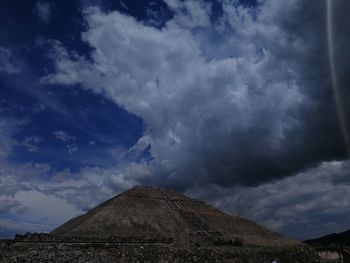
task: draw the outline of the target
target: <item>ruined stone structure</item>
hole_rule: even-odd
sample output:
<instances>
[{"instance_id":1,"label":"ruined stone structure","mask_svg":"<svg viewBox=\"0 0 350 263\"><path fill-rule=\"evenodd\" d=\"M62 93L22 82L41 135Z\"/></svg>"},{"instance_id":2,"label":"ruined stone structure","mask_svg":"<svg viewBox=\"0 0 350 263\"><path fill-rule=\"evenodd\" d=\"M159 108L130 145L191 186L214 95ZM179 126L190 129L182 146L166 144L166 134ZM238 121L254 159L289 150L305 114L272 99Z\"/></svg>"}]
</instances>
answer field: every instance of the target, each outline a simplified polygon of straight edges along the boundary
<instances>
[{"instance_id":1,"label":"ruined stone structure","mask_svg":"<svg viewBox=\"0 0 350 263\"><path fill-rule=\"evenodd\" d=\"M315 247L316 252L317 250L318 255L320 258L320 263L350 263L350 254L349 249L348 247L340 246L323 246L319 247Z\"/></svg>"},{"instance_id":2,"label":"ruined stone structure","mask_svg":"<svg viewBox=\"0 0 350 263\"><path fill-rule=\"evenodd\" d=\"M199 200L193 199L171 190L167 190L155 187L135 187L103 203L82 216L74 218L52 232L51 235L59 239L77 238L90 240L112 240L123 238L143 241L147 239L160 240L166 240L169 244L171 238L176 246L194 246L213 245L217 242L240 242L244 244L271 246L297 245L299 242L285 237L251 221L237 216L229 215L214 208Z\"/></svg>"},{"instance_id":3,"label":"ruined stone structure","mask_svg":"<svg viewBox=\"0 0 350 263\"><path fill-rule=\"evenodd\" d=\"M49 234L29 233L25 235L16 235L15 240L0 241L0 262L128 262L204 262L261 263L271 262L276 259L280 262L287 263L312 263L320 262L316 251L309 247L272 231L249 220L227 214L216 209L199 200L193 199L173 191L152 187L135 187L105 202L83 215L76 217L59 227Z\"/></svg>"},{"instance_id":4,"label":"ruined stone structure","mask_svg":"<svg viewBox=\"0 0 350 263\"><path fill-rule=\"evenodd\" d=\"M318 256L313 250L306 246L289 248L270 248L264 249L238 248L230 250L209 248L175 248L177 247L161 244L132 244L110 243L40 243L26 242L0 241L0 263L21 263L25 262L42 263L46 262L63 263L98 263L102 262L109 263L166 263L168 262L175 263L270 263L277 258L277 263L315 263L320 262Z\"/></svg>"}]
</instances>

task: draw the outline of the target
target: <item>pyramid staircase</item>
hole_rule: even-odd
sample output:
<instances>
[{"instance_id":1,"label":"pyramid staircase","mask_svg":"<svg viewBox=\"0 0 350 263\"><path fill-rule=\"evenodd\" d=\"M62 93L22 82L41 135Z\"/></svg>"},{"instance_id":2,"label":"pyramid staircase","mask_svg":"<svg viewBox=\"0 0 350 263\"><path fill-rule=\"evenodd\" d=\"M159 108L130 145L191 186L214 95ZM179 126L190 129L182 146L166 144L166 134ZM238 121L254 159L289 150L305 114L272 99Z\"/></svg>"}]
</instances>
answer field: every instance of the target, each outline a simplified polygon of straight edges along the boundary
<instances>
[{"instance_id":1,"label":"pyramid staircase","mask_svg":"<svg viewBox=\"0 0 350 263\"><path fill-rule=\"evenodd\" d=\"M201 244L205 243L212 244L216 241L223 239L223 235L220 232L211 230L209 226L204 221L201 217L197 215L195 211L187 211L181 204L178 200L169 198L169 197L163 189L157 188L161 193L166 201L170 210L174 211L182 216L190 227L186 229L187 237L187 243L190 245Z\"/></svg>"}]
</instances>

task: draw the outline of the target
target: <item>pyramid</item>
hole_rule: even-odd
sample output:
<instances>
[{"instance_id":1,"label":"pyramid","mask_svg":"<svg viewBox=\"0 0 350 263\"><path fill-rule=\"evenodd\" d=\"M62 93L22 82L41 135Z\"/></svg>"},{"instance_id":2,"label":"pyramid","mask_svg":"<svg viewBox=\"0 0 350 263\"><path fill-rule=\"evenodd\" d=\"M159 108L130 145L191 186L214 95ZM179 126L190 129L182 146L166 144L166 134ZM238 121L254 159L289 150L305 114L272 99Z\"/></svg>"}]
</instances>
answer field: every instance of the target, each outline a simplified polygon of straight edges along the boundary
<instances>
[{"instance_id":1,"label":"pyramid","mask_svg":"<svg viewBox=\"0 0 350 263\"><path fill-rule=\"evenodd\" d=\"M138 186L120 194L96 207L85 214L72 219L53 231L51 235L58 239L101 240L128 240L134 242L142 242L146 240L156 242L165 242L172 243L177 246L212 245L218 243L241 242L245 244L264 246L289 246L301 244L297 241L283 236L251 221L243 218L225 213L199 200L190 198L180 193L170 190L147 186L145 187Z\"/></svg>"}]
</instances>

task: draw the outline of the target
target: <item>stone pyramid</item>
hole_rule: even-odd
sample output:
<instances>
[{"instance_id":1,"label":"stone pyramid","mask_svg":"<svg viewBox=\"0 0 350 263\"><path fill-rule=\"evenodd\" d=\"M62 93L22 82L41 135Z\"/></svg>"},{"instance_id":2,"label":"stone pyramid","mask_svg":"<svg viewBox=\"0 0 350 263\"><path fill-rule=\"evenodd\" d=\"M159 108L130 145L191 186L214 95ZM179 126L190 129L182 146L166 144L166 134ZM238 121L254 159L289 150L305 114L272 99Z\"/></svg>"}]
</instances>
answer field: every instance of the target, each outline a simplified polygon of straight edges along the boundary
<instances>
[{"instance_id":1,"label":"stone pyramid","mask_svg":"<svg viewBox=\"0 0 350 263\"><path fill-rule=\"evenodd\" d=\"M283 236L251 221L240 217L227 214L214 208L199 200L190 198L177 192L156 187L143 187L137 186L105 202L83 215L76 217L54 230L51 234L56 238L83 240L121 240L132 242L143 242L147 241L172 243L177 246L212 245L218 243L222 244L236 242L247 244L267 246L287 246L300 244L299 242Z\"/></svg>"}]
</instances>

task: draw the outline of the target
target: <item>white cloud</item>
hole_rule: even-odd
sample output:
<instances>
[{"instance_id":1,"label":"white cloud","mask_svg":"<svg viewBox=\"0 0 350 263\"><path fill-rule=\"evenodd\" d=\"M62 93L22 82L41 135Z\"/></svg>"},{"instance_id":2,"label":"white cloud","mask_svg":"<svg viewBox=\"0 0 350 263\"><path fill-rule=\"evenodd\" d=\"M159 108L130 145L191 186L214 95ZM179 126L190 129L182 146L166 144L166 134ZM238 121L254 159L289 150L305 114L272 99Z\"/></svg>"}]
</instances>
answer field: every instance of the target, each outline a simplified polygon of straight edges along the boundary
<instances>
[{"instance_id":1,"label":"white cloud","mask_svg":"<svg viewBox=\"0 0 350 263\"><path fill-rule=\"evenodd\" d=\"M198 185L187 190L186 194L206 201L223 210L249 218L265 225L275 230L294 237L304 239L331 232L337 232L347 230L350 226L346 218L350 217L350 200L348 194L350 187L349 179L350 167L348 162L325 162L316 167L287 178L255 187L249 187L237 186L224 188L213 184L209 185ZM25 222L32 222L45 223L49 231L70 218L90 209L121 192L147 179L152 179L152 172L146 163L126 163L120 166L107 169L96 167L85 167L79 172L73 173L68 170L57 173L49 180L43 180L43 176L50 167L30 164L20 167L7 167L6 170L0 171L0 200L7 201L3 213L21 218ZM52 212L52 206L57 210ZM41 229L39 225L36 231Z\"/></svg>"},{"instance_id":2,"label":"white cloud","mask_svg":"<svg viewBox=\"0 0 350 263\"><path fill-rule=\"evenodd\" d=\"M81 209L85 210L90 209L97 205L99 203L112 197L120 192L128 189L137 184L145 178L150 177L149 167L143 163L123 163L118 166L106 169L98 167L88 167L82 168L78 173L71 173L69 170L57 173L53 176L52 181L40 184L40 191L49 194L53 194L58 197L67 200Z\"/></svg>"},{"instance_id":3,"label":"white cloud","mask_svg":"<svg viewBox=\"0 0 350 263\"><path fill-rule=\"evenodd\" d=\"M51 230L51 226L49 225L38 223L29 222L17 220L4 219L0 219L0 236L2 232L12 233L16 233L37 232L48 232ZM10 236L5 236L8 237L12 237Z\"/></svg>"},{"instance_id":4,"label":"white cloud","mask_svg":"<svg viewBox=\"0 0 350 263\"><path fill-rule=\"evenodd\" d=\"M76 141L77 139L76 137L71 135L68 133L64 131L60 130L61 131L54 131L53 133L55 138L62 141L62 142L71 143ZM74 144L67 144L66 146L68 154L71 155L78 151L78 147Z\"/></svg>"},{"instance_id":5,"label":"white cloud","mask_svg":"<svg viewBox=\"0 0 350 263\"><path fill-rule=\"evenodd\" d=\"M124 8L126 10L128 10L129 9L126 4L122 1L120 1L120 3L123 9Z\"/></svg>"},{"instance_id":6,"label":"white cloud","mask_svg":"<svg viewBox=\"0 0 350 263\"><path fill-rule=\"evenodd\" d=\"M37 152L38 148L37 145L43 140L40 137L33 135L28 136L22 139L15 138L14 134L21 130L21 126L29 123L29 119L21 119L7 118L0 114L0 163L8 157L13 151L14 147L22 147L26 148L30 152Z\"/></svg>"},{"instance_id":7,"label":"white cloud","mask_svg":"<svg viewBox=\"0 0 350 263\"><path fill-rule=\"evenodd\" d=\"M131 113L141 117L146 125L145 135L150 141L154 171L175 180L191 180L188 174L196 175L200 181L215 171L217 180L222 181L224 177L230 176L229 181L235 182L246 179L249 172L240 170L242 160L265 160L270 163L276 157L283 158L288 141L285 134L299 126L296 112L303 101L303 97L299 91L298 75L292 64L277 56L277 52L296 52L295 42L285 41L288 37L286 32L264 17L267 10L263 9L260 15L262 21L257 22L255 15L243 8L231 9L228 3L224 6L224 14L219 24L211 25L203 16L210 17L210 8L196 1L168 1L169 6L175 11L175 18L169 22L161 29L146 26L132 18L117 12L104 13L94 8L86 10L85 15L89 28L83 35L83 39L93 47L92 62L69 52L58 41L54 42L54 56L57 72L42 79L52 83L70 84L81 83L83 87L108 96ZM193 25L207 27L207 31L222 30L225 40L217 46L213 44L208 49L208 34L199 35ZM195 22L186 24L178 17L186 15ZM218 48L218 54L214 58L214 51ZM184 13L179 10L184 8L189 9ZM274 171L265 176L273 177ZM194 6L201 5L198 11ZM272 38L274 44L270 47Z\"/></svg>"},{"instance_id":8,"label":"white cloud","mask_svg":"<svg viewBox=\"0 0 350 263\"><path fill-rule=\"evenodd\" d=\"M212 185L212 186L195 187L186 191L190 195L208 200L216 206L232 213L247 217L263 224L275 230L303 239L346 230L350 228L350 224L346 219L350 214L350 198L348 194L350 190L350 183L349 179L350 171L350 162L334 162L322 163L316 167L300 173L295 176L255 187L244 187L238 186L231 188L224 188Z\"/></svg>"},{"instance_id":9,"label":"white cloud","mask_svg":"<svg viewBox=\"0 0 350 263\"><path fill-rule=\"evenodd\" d=\"M27 222L34 222L38 223L38 228L30 227L23 225L20 231L42 231L40 224L46 224L46 231L50 231L69 219L94 207L100 203L133 186L142 178L150 175L147 166L140 164L132 163L125 166L121 166L108 169L104 169L97 167L89 167L83 168L79 173L71 173L69 170L56 173L50 180L44 179L45 170L31 166L27 167L27 175L23 176L23 171L18 167L11 167L6 171L0 171L0 190L5 189L9 191L0 191L0 204L2 199L7 201L7 206L0 212L12 218L17 218L24 223ZM13 171L6 176L9 170Z\"/></svg>"},{"instance_id":10,"label":"white cloud","mask_svg":"<svg viewBox=\"0 0 350 263\"><path fill-rule=\"evenodd\" d=\"M78 147L74 145L67 145L68 152L70 155L74 153L78 150Z\"/></svg>"},{"instance_id":11,"label":"white cloud","mask_svg":"<svg viewBox=\"0 0 350 263\"><path fill-rule=\"evenodd\" d=\"M43 140L37 136L30 136L25 138L24 139L20 144L20 145L25 147L28 151L33 152L37 152L38 150L37 144L41 142Z\"/></svg>"},{"instance_id":12,"label":"white cloud","mask_svg":"<svg viewBox=\"0 0 350 263\"><path fill-rule=\"evenodd\" d=\"M57 179L47 180L47 174L52 168L45 164L38 164L28 163L20 165L13 165L7 162L1 160L0 177L0 215L6 215L6 218L13 218L17 220L13 221L7 221L0 218L0 225L4 232L12 233L19 232L33 232L50 231L67 220L81 213L82 213L80 203L74 199L70 200L69 189L77 196L77 200L81 200L78 197L85 198L87 202L91 202L91 200L100 201L99 196L92 196L88 199L85 197L92 193L92 185L89 184L93 178L85 179L83 175L78 175L74 178L68 178L65 182L61 182ZM96 186L96 182L100 179L96 173L94 184ZM102 193L104 188L99 189ZM102 196L106 199L106 194ZM57 178L60 174L56 174Z\"/></svg>"},{"instance_id":13,"label":"white cloud","mask_svg":"<svg viewBox=\"0 0 350 263\"><path fill-rule=\"evenodd\" d=\"M249 9L236 5L237 1L223 1L223 14L214 24L210 23L210 8L202 2L168 0L168 4L176 14L161 30L147 26L131 17L117 12L104 13L97 9L89 9L84 12L88 27L82 38L92 47L91 60L69 51L59 41L51 41L54 50L51 55L55 62L56 72L43 78L45 82L67 85L81 83L82 87L107 96L130 112L142 118L145 124L143 137L128 151L137 153L150 146L153 160L148 163L126 163L110 169L87 167L78 173L64 172L56 174L53 178L54 182L41 182L36 187L43 193L67 200L85 210L96 204L96 200L103 200L140 182L147 182L185 188L193 186L188 192L203 198L224 209L243 215L274 228L300 237L341 230L350 226L340 218L347 218L350 214L347 195L349 170L345 162L325 162L318 167L299 173L294 177L280 178L312 163L307 148L313 130L302 131L308 144L300 144L298 129L304 128L299 111L309 104L314 108L315 103L304 98L310 90L309 84L314 80L303 81L302 76L307 65L317 69L318 63L298 65L300 58L313 53L309 48L311 32L303 28L314 22L300 25L306 35L289 32L286 28L296 29L299 16L291 15L306 2L295 0L284 2L276 0L260 1L259 9ZM121 150L118 154L121 159L129 152ZM304 166L292 166L305 159ZM254 184L259 186L244 187L239 184ZM321 146L312 144L317 152Z\"/></svg>"},{"instance_id":14,"label":"white cloud","mask_svg":"<svg viewBox=\"0 0 350 263\"><path fill-rule=\"evenodd\" d=\"M53 227L57 226L77 215L81 213L81 210L78 210L74 205L70 204L65 200L61 198L58 198L53 195L48 195L38 191L33 190L31 191L20 191L15 195L14 199L18 201L26 210L20 214L19 218L28 221L45 223Z\"/></svg>"},{"instance_id":15,"label":"white cloud","mask_svg":"<svg viewBox=\"0 0 350 263\"><path fill-rule=\"evenodd\" d=\"M6 215L6 218L14 218L17 220L12 220L0 219L0 229L10 235L15 233L36 232L50 232L56 227L68 220L82 213L82 211L66 200L58 197L52 194L46 194L35 189L34 185L37 184L40 186L40 182L32 178L32 182L26 184L32 184L31 187L24 188L11 192L14 194L10 197L4 197L2 192L0 195L0 204L4 205L0 210L0 214ZM21 184L18 181L17 184ZM0 182L0 188L2 185Z\"/></svg>"},{"instance_id":16,"label":"white cloud","mask_svg":"<svg viewBox=\"0 0 350 263\"><path fill-rule=\"evenodd\" d=\"M21 212L25 209L19 201L8 197L2 196L0 196L0 215L5 213L14 212Z\"/></svg>"},{"instance_id":17,"label":"white cloud","mask_svg":"<svg viewBox=\"0 0 350 263\"><path fill-rule=\"evenodd\" d=\"M51 12L52 8L49 2L40 0L40 1L37 2L35 9L35 13L36 13L38 17L42 22L47 24L50 20L51 16Z\"/></svg>"},{"instance_id":18,"label":"white cloud","mask_svg":"<svg viewBox=\"0 0 350 263\"><path fill-rule=\"evenodd\" d=\"M21 142L17 140L13 137L13 134L18 130L20 126L28 122L28 120L24 119L22 120L10 118L5 118L4 116L0 116L0 163L3 158L4 158L11 154L12 151L15 146L25 146L28 150L29 145L29 141L25 139L23 142ZM30 145L34 146L33 144Z\"/></svg>"},{"instance_id":19,"label":"white cloud","mask_svg":"<svg viewBox=\"0 0 350 263\"><path fill-rule=\"evenodd\" d=\"M129 149L123 154L131 156L129 155L136 157L138 156L150 146L151 142L150 138L147 136L142 136L144 137L140 137L136 143Z\"/></svg>"},{"instance_id":20,"label":"white cloud","mask_svg":"<svg viewBox=\"0 0 350 263\"><path fill-rule=\"evenodd\" d=\"M3 119L0 123L0 157L4 157L8 155L11 151L13 146L15 145L15 141L13 140L9 134L9 127L7 124L7 122L4 122Z\"/></svg>"},{"instance_id":21,"label":"white cloud","mask_svg":"<svg viewBox=\"0 0 350 263\"><path fill-rule=\"evenodd\" d=\"M9 237L16 233L50 231L67 220L91 208L122 191L127 189L138 183L139 179L149 175L148 167L140 163L122 163L117 167L106 169L95 167L83 167L80 172L73 173L68 170L61 172L54 172L50 165L43 163L11 163L7 158L12 152L14 147L25 147L30 151L38 151L37 144L43 140L36 136L29 136L21 140L14 138L14 134L18 132L23 124L28 122L25 120L7 119L1 116L0 123L0 237ZM67 149L72 155L78 148L70 143L77 139L63 131L57 131L53 134L60 140L67 143Z\"/></svg>"},{"instance_id":22,"label":"white cloud","mask_svg":"<svg viewBox=\"0 0 350 263\"><path fill-rule=\"evenodd\" d=\"M190 28L210 26L211 5L209 3L202 0L196 1L191 1L169 0L164 0L168 6L175 14L174 19L170 21L170 24L175 23L175 24Z\"/></svg>"},{"instance_id":23,"label":"white cloud","mask_svg":"<svg viewBox=\"0 0 350 263\"><path fill-rule=\"evenodd\" d=\"M61 131L54 131L53 133L56 139L60 140L64 142L71 142L76 140L76 137L73 136L64 131L60 130Z\"/></svg>"},{"instance_id":24,"label":"white cloud","mask_svg":"<svg viewBox=\"0 0 350 263\"><path fill-rule=\"evenodd\" d=\"M18 61L13 55L11 50L3 47L0 47L0 73L3 72L9 74L19 73L21 70L21 68Z\"/></svg>"},{"instance_id":25,"label":"white cloud","mask_svg":"<svg viewBox=\"0 0 350 263\"><path fill-rule=\"evenodd\" d=\"M32 112L33 114L37 114L37 113L41 112L46 109L46 106L40 103L41 104L36 105L32 107Z\"/></svg>"}]
</instances>

